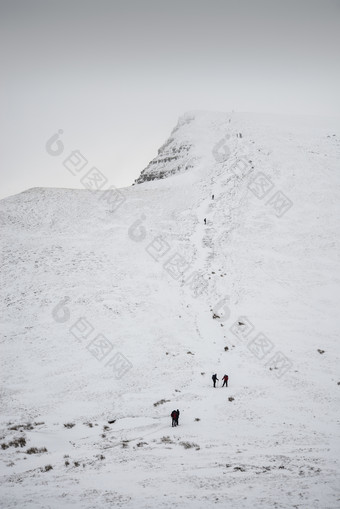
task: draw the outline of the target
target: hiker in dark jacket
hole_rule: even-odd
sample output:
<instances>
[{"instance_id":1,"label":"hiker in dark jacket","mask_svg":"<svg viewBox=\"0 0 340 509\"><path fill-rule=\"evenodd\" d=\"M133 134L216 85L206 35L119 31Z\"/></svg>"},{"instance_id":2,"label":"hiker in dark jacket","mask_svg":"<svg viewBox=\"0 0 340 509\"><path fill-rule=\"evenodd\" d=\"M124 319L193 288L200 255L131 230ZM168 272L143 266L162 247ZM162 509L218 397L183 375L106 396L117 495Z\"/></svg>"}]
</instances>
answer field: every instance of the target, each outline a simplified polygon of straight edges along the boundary
<instances>
[{"instance_id":1,"label":"hiker in dark jacket","mask_svg":"<svg viewBox=\"0 0 340 509\"><path fill-rule=\"evenodd\" d=\"M223 384L222 387L226 386L227 388L228 386L228 375L224 375L223 379L221 380L223 380Z\"/></svg>"},{"instance_id":2,"label":"hiker in dark jacket","mask_svg":"<svg viewBox=\"0 0 340 509\"><path fill-rule=\"evenodd\" d=\"M204 223L206 226L206 218L204 218Z\"/></svg>"},{"instance_id":3,"label":"hiker in dark jacket","mask_svg":"<svg viewBox=\"0 0 340 509\"><path fill-rule=\"evenodd\" d=\"M212 377L214 387L216 387L216 381L220 380L217 378L217 374L214 374Z\"/></svg>"},{"instance_id":4,"label":"hiker in dark jacket","mask_svg":"<svg viewBox=\"0 0 340 509\"><path fill-rule=\"evenodd\" d=\"M179 409L177 409L176 414L177 412L176 426L178 426L178 421L180 413Z\"/></svg>"},{"instance_id":5,"label":"hiker in dark jacket","mask_svg":"<svg viewBox=\"0 0 340 509\"><path fill-rule=\"evenodd\" d=\"M172 427L173 427L177 426L178 422L178 411L174 410L173 410L171 414L172 422Z\"/></svg>"}]
</instances>

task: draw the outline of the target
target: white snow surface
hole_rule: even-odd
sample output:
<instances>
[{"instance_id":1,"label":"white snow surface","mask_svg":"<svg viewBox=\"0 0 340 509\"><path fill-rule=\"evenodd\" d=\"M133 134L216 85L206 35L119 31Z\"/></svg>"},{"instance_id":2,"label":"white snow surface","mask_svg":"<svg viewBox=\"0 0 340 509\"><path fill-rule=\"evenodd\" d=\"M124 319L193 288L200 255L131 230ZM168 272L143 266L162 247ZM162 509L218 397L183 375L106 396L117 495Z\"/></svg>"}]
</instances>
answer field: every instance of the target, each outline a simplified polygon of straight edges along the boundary
<instances>
[{"instance_id":1,"label":"white snow surface","mask_svg":"<svg viewBox=\"0 0 340 509\"><path fill-rule=\"evenodd\" d=\"M35 188L0 201L1 248L1 341L0 508L165 508L169 507L246 509L261 508L335 509L340 507L339 476L339 236L339 120L299 117L196 112L185 115L172 135L177 145L190 145L190 164L177 174L120 190L126 200L116 211L104 198L104 191ZM250 187L260 171L270 179L272 188L263 199L256 197ZM281 218L267 201L280 190L293 204ZM166 261L178 252L188 264L177 280L168 273ZM205 292L196 296L187 278L197 270L207 283ZM249 175L236 174L234 162L247 160ZM126 371L105 364L115 356L126 363ZM179 427L171 428L170 411L180 408ZM94 349L93 342L101 333L109 350ZM280 353L286 357L287 372L271 359ZM160 238L169 251L156 256ZM267 339L267 349L257 346L261 332ZM220 387L223 374L229 374L229 387ZM225 139L225 160L216 156ZM238 322L254 326L247 336ZM26 453L31 447L46 448L48 452ZM211 375L217 372L219 386L213 389ZM25 438L26 445L17 445L18 438Z\"/></svg>"}]
</instances>

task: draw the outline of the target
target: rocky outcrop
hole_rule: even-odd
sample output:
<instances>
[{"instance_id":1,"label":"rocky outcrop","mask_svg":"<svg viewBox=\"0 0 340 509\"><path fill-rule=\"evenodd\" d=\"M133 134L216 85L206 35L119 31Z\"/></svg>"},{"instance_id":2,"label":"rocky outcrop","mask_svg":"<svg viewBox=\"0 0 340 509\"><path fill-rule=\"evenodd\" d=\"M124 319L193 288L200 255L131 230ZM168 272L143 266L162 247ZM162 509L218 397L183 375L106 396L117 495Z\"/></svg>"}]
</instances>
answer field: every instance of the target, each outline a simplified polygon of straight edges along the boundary
<instances>
[{"instance_id":1,"label":"rocky outcrop","mask_svg":"<svg viewBox=\"0 0 340 509\"><path fill-rule=\"evenodd\" d=\"M179 119L178 123L171 133L170 137L168 139L160 148L156 157L150 161L147 167L141 172L140 176L136 179L134 184L139 184L148 181L163 179L175 174L183 172L193 167L191 152L192 144L186 136L186 128L194 119L194 115L187 114Z\"/></svg>"}]
</instances>

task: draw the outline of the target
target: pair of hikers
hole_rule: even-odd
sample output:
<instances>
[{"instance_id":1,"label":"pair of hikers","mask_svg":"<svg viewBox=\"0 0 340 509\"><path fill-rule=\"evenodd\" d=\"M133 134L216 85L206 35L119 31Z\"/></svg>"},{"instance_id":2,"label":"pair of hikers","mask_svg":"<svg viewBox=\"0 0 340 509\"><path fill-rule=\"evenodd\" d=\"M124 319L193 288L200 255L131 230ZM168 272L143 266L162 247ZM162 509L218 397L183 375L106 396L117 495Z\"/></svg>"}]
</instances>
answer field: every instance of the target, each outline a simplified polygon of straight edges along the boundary
<instances>
[{"instance_id":1,"label":"pair of hikers","mask_svg":"<svg viewBox=\"0 0 340 509\"><path fill-rule=\"evenodd\" d=\"M180 412L177 408L177 410L173 410L171 414L172 422L172 427L178 426L178 420L179 418Z\"/></svg>"},{"instance_id":2,"label":"pair of hikers","mask_svg":"<svg viewBox=\"0 0 340 509\"><path fill-rule=\"evenodd\" d=\"M222 379L223 380L223 384L222 387L226 386L227 388L228 386L228 375L225 374ZM218 377L217 379L217 374L214 374L213 376L212 374L213 386L216 387L216 381L219 381Z\"/></svg>"}]
</instances>

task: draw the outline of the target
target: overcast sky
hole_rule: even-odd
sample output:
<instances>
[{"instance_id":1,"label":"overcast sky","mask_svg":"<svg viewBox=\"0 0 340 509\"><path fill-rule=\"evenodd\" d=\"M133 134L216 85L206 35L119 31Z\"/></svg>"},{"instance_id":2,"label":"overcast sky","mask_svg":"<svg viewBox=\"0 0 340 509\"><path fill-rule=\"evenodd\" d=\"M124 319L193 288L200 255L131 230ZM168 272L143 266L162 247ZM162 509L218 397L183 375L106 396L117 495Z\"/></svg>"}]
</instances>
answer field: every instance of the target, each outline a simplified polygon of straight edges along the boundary
<instances>
[{"instance_id":1,"label":"overcast sky","mask_svg":"<svg viewBox=\"0 0 340 509\"><path fill-rule=\"evenodd\" d=\"M65 154L78 148L92 166L97 166L116 187L130 185L156 153L184 111L198 109L313 114L328 116L340 116L340 73L339 69L340 27L340 0L231 0L82 0L0 0L0 55L1 61L0 100L1 136L0 167L1 185L0 198L37 186L58 187L82 187L78 178L67 171L62 164L62 158L49 155L45 149L45 142L61 128Z\"/></svg>"}]
</instances>

